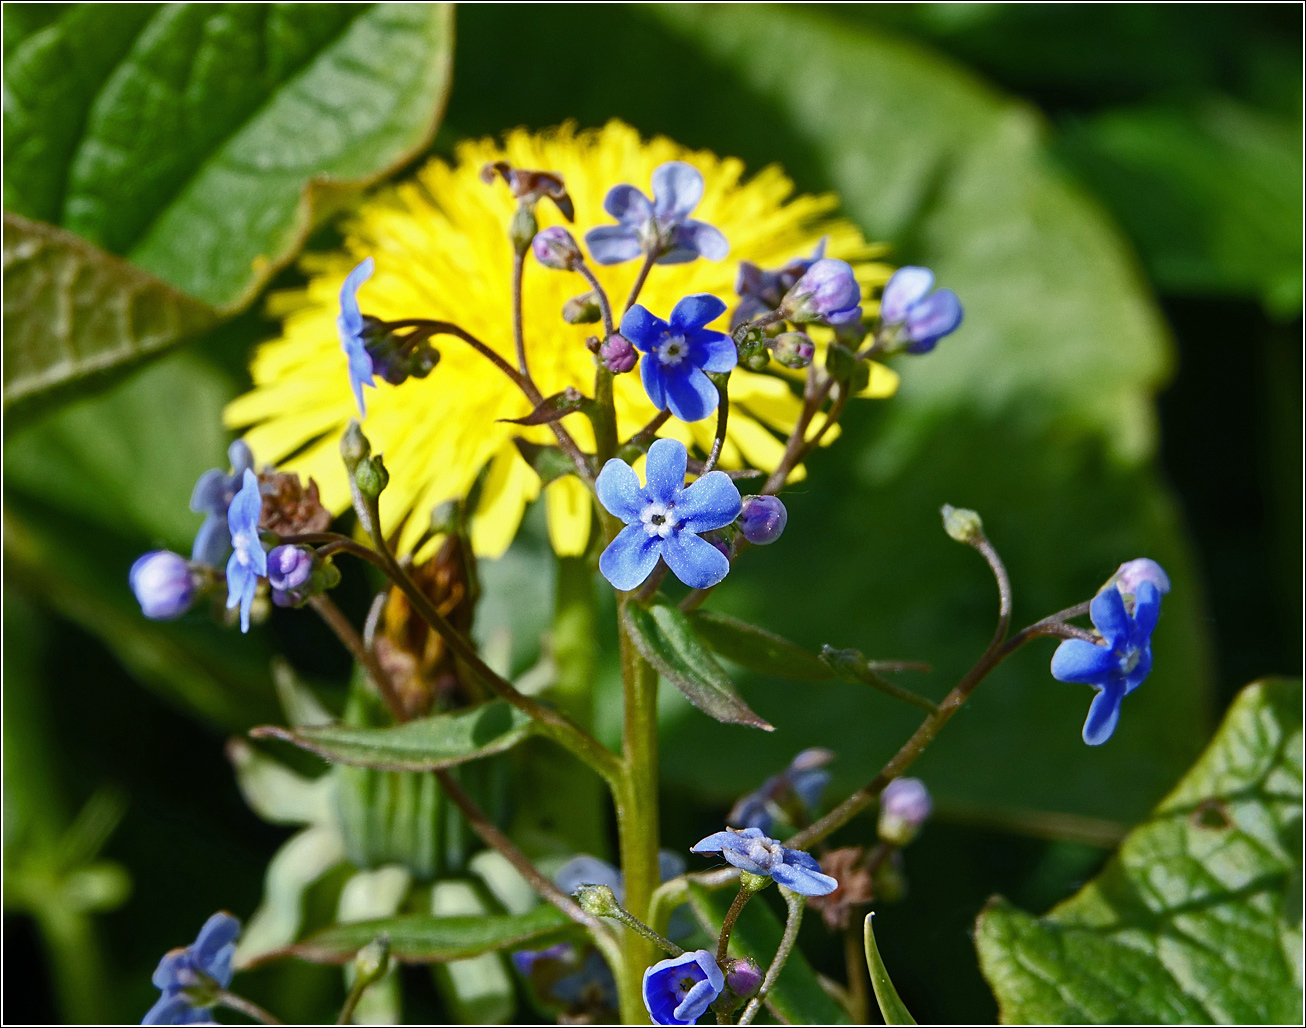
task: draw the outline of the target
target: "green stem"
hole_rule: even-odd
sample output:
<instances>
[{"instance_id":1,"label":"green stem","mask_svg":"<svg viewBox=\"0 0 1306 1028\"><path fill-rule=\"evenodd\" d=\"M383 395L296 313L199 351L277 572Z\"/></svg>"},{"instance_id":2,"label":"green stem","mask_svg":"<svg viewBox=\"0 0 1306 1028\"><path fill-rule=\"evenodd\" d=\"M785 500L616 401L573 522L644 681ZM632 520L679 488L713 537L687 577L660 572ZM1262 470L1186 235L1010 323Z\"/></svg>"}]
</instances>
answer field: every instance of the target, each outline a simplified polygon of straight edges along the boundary
<instances>
[{"instance_id":1,"label":"green stem","mask_svg":"<svg viewBox=\"0 0 1306 1028\"><path fill-rule=\"evenodd\" d=\"M620 630L621 663L625 700L623 731L624 774L617 804L618 832L625 889L624 906L638 919L648 924L654 890L659 886L658 851L657 673L640 655L624 628ZM626 940L621 980L622 1014L625 1023L647 1023L648 1016L640 999L643 971L655 961L652 944L642 937L630 935Z\"/></svg>"},{"instance_id":2,"label":"green stem","mask_svg":"<svg viewBox=\"0 0 1306 1028\"><path fill-rule=\"evenodd\" d=\"M741 1026L751 1024L769 994L772 990L795 944L802 919L806 897L781 887L781 891L788 907L788 916L782 939L757 995L751 999L737 1023Z\"/></svg>"},{"instance_id":3,"label":"green stem","mask_svg":"<svg viewBox=\"0 0 1306 1028\"><path fill-rule=\"evenodd\" d=\"M732 866L711 871L685 874L665 882L656 889L653 895L649 923L655 931L665 934L672 911L690 900L689 887L690 881L708 890L723 888L736 882L740 876L740 871Z\"/></svg>"},{"instance_id":4,"label":"green stem","mask_svg":"<svg viewBox=\"0 0 1306 1028\"><path fill-rule=\"evenodd\" d=\"M754 875L741 876L740 887L724 918L719 936L716 957L718 963L723 963L727 957L729 940L735 924L746 904L759 889L759 884Z\"/></svg>"},{"instance_id":5,"label":"green stem","mask_svg":"<svg viewBox=\"0 0 1306 1028\"><path fill-rule=\"evenodd\" d=\"M225 990L220 990L217 995L217 1001L219 1005L244 1014L257 1022L268 1025L281 1025L280 1021L260 1006L245 998Z\"/></svg>"}]
</instances>

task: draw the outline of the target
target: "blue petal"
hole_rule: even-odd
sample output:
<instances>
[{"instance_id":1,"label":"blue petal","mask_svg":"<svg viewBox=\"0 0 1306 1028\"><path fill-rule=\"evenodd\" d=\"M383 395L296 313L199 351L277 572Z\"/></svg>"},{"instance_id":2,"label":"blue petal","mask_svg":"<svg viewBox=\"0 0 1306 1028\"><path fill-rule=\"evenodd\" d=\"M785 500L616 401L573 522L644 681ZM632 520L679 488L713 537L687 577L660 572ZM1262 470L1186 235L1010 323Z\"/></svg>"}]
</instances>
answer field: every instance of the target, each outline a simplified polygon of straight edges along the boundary
<instances>
[{"instance_id":1,"label":"blue petal","mask_svg":"<svg viewBox=\"0 0 1306 1028\"><path fill-rule=\"evenodd\" d=\"M737 839L758 839L766 837L760 829L750 827L740 831L721 831L708 836L701 840L689 849L694 853L716 853L738 845Z\"/></svg>"},{"instance_id":2,"label":"blue petal","mask_svg":"<svg viewBox=\"0 0 1306 1028\"><path fill-rule=\"evenodd\" d=\"M241 477L246 469L254 469L254 458L251 448L243 439L236 439L230 445L227 452L230 464L236 477Z\"/></svg>"},{"instance_id":3,"label":"blue petal","mask_svg":"<svg viewBox=\"0 0 1306 1028\"><path fill-rule=\"evenodd\" d=\"M1053 655L1051 666L1051 675L1059 681L1089 684L1103 684L1118 668L1118 660L1109 648L1080 639L1069 639L1062 642Z\"/></svg>"},{"instance_id":4,"label":"blue petal","mask_svg":"<svg viewBox=\"0 0 1306 1028\"><path fill-rule=\"evenodd\" d=\"M262 499L257 479L253 472L247 469L244 473L242 486L233 498L227 512L227 522L234 537L239 534L256 535L262 507Z\"/></svg>"},{"instance_id":5,"label":"blue petal","mask_svg":"<svg viewBox=\"0 0 1306 1028\"><path fill-rule=\"evenodd\" d=\"M698 293L684 297L676 304L671 313L669 323L671 327L682 334L694 329L702 328L725 312L726 304L717 297L709 293Z\"/></svg>"},{"instance_id":6,"label":"blue petal","mask_svg":"<svg viewBox=\"0 0 1306 1028\"><path fill-rule=\"evenodd\" d=\"M930 270L922 267L906 266L896 271L885 286L881 298L881 319L884 324L897 324L906 320L908 308L928 294L935 278Z\"/></svg>"},{"instance_id":7,"label":"blue petal","mask_svg":"<svg viewBox=\"0 0 1306 1028\"><path fill-rule=\"evenodd\" d=\"M627 524L638 521L645 505L637 476L628 464L613 457L606 462L595 483L598 499L606 510Z\"/></svg>"},{"instance_id":8,"label":"blue petal","mask_svg":"<svg viewBox=\"0 0 1306 1028\"><path fill-rule=\"evenodd\" d=\"M729 823L734 826L757 829L761 831L769 831L773 823L767 798L761 791L743 796L730 811Z\"/></svg>"},{"instance_id":9,"label":"blue petal","mask_svg":"<svg viewBox=\"0 0 1306 1028\"><path fill-rule=\"evenodd\" d=\"M658 410L667 410L667 396L666 392L667 376L663 365L655 359L645 358L639 362L641 381L651 402Z\"/></svg>"},{"instance_id":10,"label":"blue petal","mask_svg":"<svg viewBox=\"0 0 1306 1028\"><path fill-rule=\"evenodd\" d=\"M742 500L738 488L728 475L721 471L713 471L697 480L684 490L676 503L676 515L682 521L682 530L697 534L726 526L737 518L742 508Z\"/></svg>"},{"instance_id":11,"label":"blue petal","mask_svg":"<svg viewBox=\"0 0 1306 1028\"><path fill-rule=\"evenodd\" d=\"M676 502L684 486L687 463L687 450L683 443L671 438L661 438L654 441L649 449L646 464L646 495L650 499L666 505Z\"/></svg>"},{"instance_id":12,"label":"blue petal","mask_svg":"<svg viewBox=\"0 0 1306 1028\"><path fill-rule=\"evenodd\" d=\"M1090 746L1100 745L1110 738L1118 723L1124 691L1121 687L1112 685L1098 692L1091 704L1082 732L1083 741Z\"/></svg>"},{"instance_id":13,"label":"blue petal","mask_svg":"<svg viewBox=\"0 0 1306 1028\"><path fill-rule=\"evenodd\" d=\"M174 991L183 987L179 972L187 971L193 966L191 954L188 948L178 947L167 952L160 960L151 978L152 984L162 991Z\"/></svg>"},{"instance_id":14,"label":"blue petal","mask_svg":"<svg viewBox=\"0 0 1306 1028\"><path fill-rule=\"evenodd\" d=\"M910 307L906 320L906 333L909 338L918 342L935 341L955 330L962 322L963 310L959 299L951 289L939 289L920 302Z\"/></svg>"},{"instance_id":15,"label":"blue petal","mask_svg":"<svg viewBox=\"0 0 1306 1028\"><path fill-rule=\"evenodd\" d=\"M229 948L233 947L241 932L241 922L227 912L220 911L210 917L201 929L192 948L197 964L225 988L229 985L231 973L230 959L234 948L229 953ZM227 981L221 980L224 973Z\"/></svg>"},{"instance_id":16,"label":"blue petal","mask_svg":"<svg viewBox=\"0 0 1306 1028\"><path fill-rule=\"evenodd\" d=\"M659 879L664 882L679 876L685 872L687 865L686 861L679 853L664 849L659 849L658 855Z\"/></svg>"},{"instance_id":17,"label":"blue petal","mask_svg":"<svg viewBox=\"0 0 1306 1028\"><path fill-rule=\"evenodd\" d=\"M691 219L677 227L671 244L665 252L658 257L656 263L665 265L691 262L701 256L714 261L724 260L729 254L729 243L725 237L715 226Z\"/></svg>"},{"instance_id":18,"label":"blue petal","mask_svg":"<svg viewBox=\"0 0 1306 1028\"><path fill-rule=\"evenodd\" d=\"M1153 663L1152 653L1150 644L1144 644L1139 655L1139 659L1133 670L1126 675L1124 682L1126 695L1135 690L1149 676Z\"/></svg>"},{"instance_id":19,"label":"blue petal","mask_svg":"<svg viewBox=\"0 0 1306 1028\"><path fill-rule=\"evenodd\" d=\"M247 582L254 579L253 572L240 561L238 554L233 552L227 563L226 570L226 579L228 590L228 597L226 603L227 609L232 609L241 603Z\"/></svg>"},{"instance_id":20,"label":"blue petal","mask_svg":"<svg viewBox=\"0 0 1306 1028\"><path fill-rule=\"evenodd\" d=\"M1151 581L1144 581L1137 586L1133 619L1135 624L1135 638L1140 642L1150 636L1154 630L1158 620L1161 606L1161 593Z\"/></svg>"},{"instance_id":21,"label":"blue petal","mask_svg":"<svg viewBox=\"0 0 1306 1028\"><path fill-rule=\"evenodd\" d=\"M717 387L700 369L691 366L687 372L676 375L665 375L666 404L674 416L684 422L695 422L707 417L716 409L719 398Z\"/></svg>"},{"instance_id":22,"label":"blue petal","mask_svg":"<svg viewBox=\"0 0 1306 1028\"><path fill-rule=\"evenodd\" d=\"M741 849L724 848L721 852L726 861L738 868L753 874L764 876L770 875L770 869L756 862Z\"/></svg>"},{"instance_id":23,"label":"blue petal","mask_svg":"<svg viewBox=\"0 0 1306 1028\"><path fill-rule=\"evenodd\" d=\"M689 358L691 362L705 371L721 373L730 371L737 365L738 359L737 349L731 337L724 333L703 329L693 329L686 332L685 337L689 347Z\"/></svg>"},{"instance_id":24,"label":"blue petal","mask_svg":"<svg viewBox=\"0 0 1306 1028\"><path fill-rule=\"evenodd\" d=\"M373 258L369 256L350 271L342 285L339 298L341 311L339 318L343 333L347 328L350 335L359 333L363 326L361 313L356 295L358 290L373 274L375 263Z\"/></svg>"},{"instance_id":25,"label":"blue petal","mask_svg":"<svg viewBox=\"0 0 1306 1028\"><path fill-rule=\"evenodd\" d=\"M829 773L822 769L816 768L807 768L796 771L790 771L788 775L791 787L805 807L812 809L816 808L820 801L821 796L831 777Z\"/></svg>"},{"instance_id":26,"label":"blue petal","mask_svg":"<svg viewBox=\"0 0 1306 1028\"><path fill-rule=\"evenodd\" d=\"M225 515L209 514L195 536L192 549L191 560L215 568L221 566L230 554L231 542Z\"/></svg>"},{"instance_id":27,"label":"blue petal","mask_svg":"<svg viewBox=\"0 0 1306 1028\"><path fill-rule=\"evenodd\" d=\"M628 184L619 184L610 189L604 200L604 209L628 229L635 229L647 223L653 215L653 209L647 197L637 188Z\"/></svg>"},{"instance_id":28,"label":"blue petal","mask_svg":"<svg viewBox=\"0 0 1306 1028\"><path fill-rule=\"evenodd\" d=\"M614 265L637 258L643 253L639 237L635 230L622 225L601 226L588 231L585 236L586 244L594 261L601 265Z\"/></svg>"},{"instance_id":29,"label":"blue petal","mask_svg":"<svg viewBox=\"0 0 1306 1028\"><path fill-rule=\"evenodd\" d=\"M141 1025L181 1025L195 1023L203 1019L204 1011L199 1011L193 1007L187 997L180 992L164 993L143 1017Z\"/></svg>"},{"instance_id":30,"label":"blue petal","mask_svg":"<svg viewBox=\"0 0 1306 1028\"><path fill-rule=\"evenodd\" d=\"M694 1023L706 1010L719 993L720 989L715 989L709 981L703 980L694 985L674 1011L674 1017L688 1023Z\"/></svg>"},{"instance_id":31,"label":"blue petal","mask_svg":"<svg viewBox=\"0 0 1306 1028\"><path fill-rule=\"evenodd\" d=\"M366 408L362 389L364 385L375 389L374 375L375 371L372 358L359 336L351 336L346 339L342 333L342 344L347 356L347 363L350 382L361 417L366 417Z\"/></svg>"},{"instance_id":32,"label":"blue petal","mask_svg":"<svg viewBox=\"0 0 1306 1028\"><path fill-rule=\"evenodd\" d=\"M240 616L242 633L247 633L249 629L251 610L257 587L257 577L252 574L246 580L240 600Z\"/></svg>"},{"instance_id":33,"label":"blue petal","mask_svg":"<svg viewBox=\"0 0 1306 1028\"><path fill-rule=\"evenodd\" d=\"M620 333L640 350L647 353L671 330L668 323L654 315L640 304L635 304L623 315L620 325Z\"/></svg>"},{"instance_id":34,"label":"blue petal","mask_svg":"<svg viewBox=\"0 0 1306 1028\"><path fill-rule=\"evenodd\" d=\"M554 882L561 891L572 896L581 885L605 885L612 889L620 903L623 895L623 881L621 872L609 863L587 854L579 854L566 862L554 875Z\"/></svg>"},{"instance_id":35,"label":"blue petal","mask_svg":"<svg viewBox=\"0 0 1306 1028\"><path fill-rule=\"evenodd\" d=\"M674 532L663 541L662 556L673 573L681 582L692 588L710 588L724 579L731 569L730 561L712 544L687 531Z\"/></svg>"},{"instance_id":36,"label":"blue petal","mask_svg":"<svg viewBox=\"0 0 1306 1028\"><path fill-rule=\"evenodd\" d=\"M1133 626L1128 614L1122 597L1113 584L1099 590L1090 603L1090 616L1094 625L1112 649L1119 649L1127 643Z\"/></svg>"},{"instance_id":37,"label":"blue petal","mask_svg":"<svg viewBox=\"0 0 1306 1028\"><path fill-rule=\"evenodd\" d=\"M861 322L864 310L859 306L855 306L827 314L823 319L829 326L838 326Z\"/></svg>"},{"instance_id":38,"label":"blue petal","mask_svg":"<svg viewBox=\"0 0 1306 1028\"><path fill-rule=\"evenodd\" d=\"M685 219L701 201L704 190L704 179L698 169L682 161L670 161L659 166L652 174L653 202L653 213L663 222L679 222Z\"/></svg>"},{"instance_id":39,"label":"blue petal","mask_svg":"<svg viewBox=\"0 0 1306 1028\"><path fill-rule=\"evenodd\" d=\"M204 472L196 482L189 503L189 510L198 513L220 514L225 520L227 502L226 489L227 476L219 469L215 468Z\"/></svg>"},{"instance_id":40,"label":"blue petal","mask_svg":"<svg viewBox=\"0 0 1306 1028\"><path fill-rule=\"evenodd\" d=\"M800 868L820 872L820 867L819 862L812 856L804 851L786 849L785 863L796 866Z\"/></svg>"},{"instance_id":41,"label":"blue petal","mask_svg":"<svg viewBox=\"0 0 1306 1028\"><path fill-rule=\"evenodd\" d=\"M646 579L656 565L664 541L658 537L649 535L641 523L626 526L600 555L599 568L606 579L618 590L630 590L636 588Z\"/></svg>"},{"instance_id":42,"label":"blue petal","mask_svg":"<svg viewBox=\"0 0 1306 1028\"><path fill-rule=\"evenodd\" d=\"M788 888L792 891L807 896L823 896L834 892L838 887L838 880L819 872L785 863L777 865L772 869L771 875L776 882Z\"/></svg>"}]
</instances>

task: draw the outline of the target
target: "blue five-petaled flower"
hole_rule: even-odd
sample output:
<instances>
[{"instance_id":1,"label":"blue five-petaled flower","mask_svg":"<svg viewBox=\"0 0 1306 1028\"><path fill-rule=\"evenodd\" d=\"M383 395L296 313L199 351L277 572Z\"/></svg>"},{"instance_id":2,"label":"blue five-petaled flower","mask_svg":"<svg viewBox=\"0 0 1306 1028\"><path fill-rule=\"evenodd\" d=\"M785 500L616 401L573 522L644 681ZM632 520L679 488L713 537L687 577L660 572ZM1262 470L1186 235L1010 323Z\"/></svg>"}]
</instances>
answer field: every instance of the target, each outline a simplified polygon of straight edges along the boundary
<instances>
[{"instance_id":1,"label":"blue five-petaled flower","mask_svg":"<svg viewBox=\"0 0 1306 1028\"><path fill-rule=\"evenodd\" d=\"M713 471L684 487L688 451L680 441L665 438L654 441L647 454L645 487L641 488L634 470L617 457L607 461L596 482L597 496L606 509L627 524L600 556L599 569L614 587L624 591L636 588L648 577L661 557L680 581L693 588L708 588L722 581L730 569L730 561L714 546L698 534L727 526L739 515L742 500L735 484L724 472Z\"/></svg>"},{"instance_id":2,"label":"blue five-petaled flower","mask_svg":"<svg viewBox=\"0 0 1306 1028\"><path fill-rule=\"evenodd\" d=\"M1090 604L1090 616L1103 641L1101 645L1081 639L1067 639L1060 644L1052 659L1051 674L1058 680L1092 685L1098 692L1093 700L1083 727L1083 740L1089 745L1100 745L1109 739L1117 726L1122 698L1138 687L1152 668L1150 638L1159 617L1161 595L1153 581L1142 581L1136 585L1132 613L1128 610L1120 589L1111 581L1099 591Z\"/></svg>"},{"instance_id":3,"label":"blue five-petaled flower","mask_svg":"<svg viewBox=\"0 0 1306 1028\"><path fill-rule=\"evenodd\" d=\"M208 469L196 482L189 505L192 511L206 514L206 519L194 538L191 560L216 568L221 566L227 559L231 549L230 535L227 523L227 512L233 497L241 485L245 470L253 468L254 458L249 446L242 440L236 440L228 447L228 455L233 471L229 476L220 468Z\"/></svg>"},{"instance_id":4,"label":"blue five-petaled flower","mask_svg":"<svg viewBox=\"0 0 1306 1028\"><path fill-rule=\"evenodd\" d=\"M645 354L640 364L641 380L650 399L659 410L668 410L681 421L692 422L706 418L717 406L719 399L717 388L705 372L726 373L736 366L739 354L729 335L703 327L724 313L726 305L712 294L693 294L680 300L672 311L668 322L656 317L640 304L633 305L622 318L620 333Z\"/></svg>"},{"instance_id":5,"label":"blue five-petaled flower","mask_svg":"<svg viewBox=\"0 0 1306 1028\"><path fill-rule=\"evenodd\" d=\"M233 977L232 961L241 927L239 921L228 913L218 912L208 919L191 945L169 951L161 960L152 977L153 984L163 993L141 1021L142 1025L171 1025L194 1024L212 1021L212 1007L195 1007L193 998L186 990L227 989Z\"/></svg>"},{"instance_id":6,"label":"blue five-petaled flower","mask_svg":"<svg viewBox=\"0 0 1306 1028\"><path fill-rule=\"evenodd\" d=\"M710 835L691 848L692 853L720 853L732 865L754 875L767 876L794 892L807 896L822 896L830 894L838 887L838 880L822 873L816 859L802 851L789 849L779 842L768 837L759 828L752 827L741 830L727 830Z\"/></svg>"},{"instance_id":7,"label":"blue five-petaled flower","mask_svg":"<svg viewBox=\"0 0 1306 1028\"><path fill-rule=\"evenodd\" d=\"M251 470L245 469L242 489L234 497L228 510L227 521L230 529L233 551L226 567L228 592L227 609L239 606L242 632L248 632L250 611L256 591L258 577L266 577L268 570L266 553L259 538L259 521L262 505L262 499L257 478Z\"/></svg>"},{"instance_id":8,"label":"blue five-petaled flower","mask_svg":"<svg viewBox=\"0 0 1306 1028\"><path fill-rule=\"evenodd\" d=\"M357 299L357 293L362 284L370 278L374 270L374 259L369 256L357 265L347 276L340 292L340 313L337 319L337 326L342 348L347 357L349 378L361 417L366 414L362 388L363 384L375 388L373 360L367 349L363 338L364 320Z\"/></svg>"},{"instance_id":9,"label":"blue five-petaled flower","mask_svg":"<svg viewBox=\"0 0 1306 1028\"><path fill-rule=\"evenodd\" d=\"M699 170L681 160L661 164L652 174L653 201L631 184L612 186L605 199L604 208L619 224L594 228L586 234L586 242L595 261L604 265L623 263L647 253L657 253L657 264L689 263L700 255L715 261L723 260L729 252L729 245L723 234L712 225L688 218L703 196L704 182Z\"/></svg>"},{"instance_id":10,"label":"blue five-petaled flower","mask_svg":"<svg viewBox=\"0 0 1306 1028\"><path fill-rule=\"evenodd\" d=\"M712 953L708 950L700 949L658 962L645 971L643 981L643 996L646 1007L655 1023L661 1025L683 1026L695 1024L722 992L725 985L725 978Z\"/></svg>"},{"instance_id":11,"label":"blue five-petaled flower","mask_svg":"<svg viewBox=\"0 0 1306 1028\"><path fill-rule=\"evenodd\" d=\"M904 265L891 276L882 293L880 316L885 331L904 343L908 353L925 353L933 349L939 339L955 330L963 319L963 309L958 297L951 289L942 288L931 292L934 276L928 268Z\"/></svg>"}]
</instances>

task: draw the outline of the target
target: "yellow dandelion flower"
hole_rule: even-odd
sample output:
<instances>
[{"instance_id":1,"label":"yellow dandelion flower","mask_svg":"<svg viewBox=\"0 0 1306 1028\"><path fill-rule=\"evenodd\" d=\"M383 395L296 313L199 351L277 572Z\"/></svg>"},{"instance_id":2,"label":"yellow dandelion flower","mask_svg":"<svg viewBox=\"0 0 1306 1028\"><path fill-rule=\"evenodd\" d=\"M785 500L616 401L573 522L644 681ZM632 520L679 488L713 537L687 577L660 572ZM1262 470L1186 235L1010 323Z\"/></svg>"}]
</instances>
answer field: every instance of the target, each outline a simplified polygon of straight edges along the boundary
<instances>
[{"instance_id":1,"label":"yellow dandelion flower","mask_svg":"<svg viewBox=\"0 0 1306 1028\"><path fill-rule=\"evenodd\" d=\"M652 171L666 160L685 160L702 171L706 191L693 216L718 227L732 245L728 259L655 267L640 295L640 303L663 318L685 294L711 292L734 306L734 274L741 259L769 269L811 252L822 236L828 237L827 255L852 261L865 288L884 284L891 269L868 260L878 254L853 223L831 217L836 197L793 196L793 183L775 166L744 181L742 161L687 149L663 137L644 142L633 128L615 121L598 130L579 132L571 125L539 134L511 131L501 145L489 138L460 144L453 165L433 159L411 179L387 188L363 203L346 222L344 251L302 257L307 286L271 296L268 310L285 321L282 336L260 346L251 364L254 389L231 403L224 416L229 427L248 429L245 438L258 457L317 480L323 503L335 513L348 508L349 493L337 446L342 430L357 413L335 327L339 289L348 271L367 255L375 258L376 272L358 293L363 310L382 319L425 318L455 322L515 364L511 319L512 250L505 231L516 205L504 185L486 186L478 174L491 160L562 173L575 207L574 235L610 221L601 204L610 186L627 182L647 191ZM530 403L490 362L456 339L439 338L441 361L428 378L368 390L365 430L392 473L383 508L387 535L399 530L398 550L408 553L425 533L433 506L467 494L488 464L470 529L478 555L497 558L509 545L541 484L512 441L514 436L552 443L548 426L526 428L497 421L528 414ZM579 275L545 269L528 257L522 292L526 347L532 377L546 397L570 385L591 393L595 367L584 341L598 326L569 325L559 315L565 300L587 289ZM719 463L773 470L802 407L785 377L740 369L731 376L729 430ZM586 486L570 475L545 489L550 538L558 554L585 552L593 509ZM656 414L635 372L614 379L615 408L621 438L638 430ZM594 270L616 305L625 300L640 261ZM716 419L690 424L670 420L661 433L707 452ZM891 396L898 376L875 364L864 396ZM593 449L593 433L585 416L573 413L564 422L582 448ZM538 210L541 227L564 222L547 201Z\"/></svg>"}]
</instances>

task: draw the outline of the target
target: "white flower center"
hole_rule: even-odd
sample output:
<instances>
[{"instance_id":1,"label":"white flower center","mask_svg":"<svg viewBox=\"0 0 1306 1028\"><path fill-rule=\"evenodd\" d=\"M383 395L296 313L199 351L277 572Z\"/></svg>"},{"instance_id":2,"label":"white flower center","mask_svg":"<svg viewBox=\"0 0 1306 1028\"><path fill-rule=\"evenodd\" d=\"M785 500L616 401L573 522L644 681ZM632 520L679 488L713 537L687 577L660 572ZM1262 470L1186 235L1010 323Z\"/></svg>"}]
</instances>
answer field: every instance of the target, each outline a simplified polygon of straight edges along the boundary
<instances>
[{"instance_id":1,"label":"white flower center","mask_svg":"<svg viewBox=\"0 0 1306 1028\"><path fill-rule=\"evenodd\" d=\"M640 518L647 534L652 537L666 538L678 527L679 522L674 515L674 505L670 506L657 502L651 502L642 512Z\"/></svg>"},{"instance_id":2,"label":"white flower center","mask_svg":"<svg viewBox=\"0 0 1306 1028\"><path fill-rule=\"evenodd\" d=\"M677 366L687 359L687 343L682 335L669 335L657 344L656 351L659 362L667 366Z\"/></svg>"},{"instance_id":3,"label":"white flower center","mask_svg":"<svg viewBox=\"0 0 1306 1028\"><path fill-rule=\"evenodd\" d=\"M783 863L784 847L781 843L765 839L755 839L749 841L748 852L748 857L760 866L769 869L773 864Z\"/></svg>"},{"instance_id":4,"label":"white flower center","mask_svg":"<svg viewBox=\"0 0 1306 1028\"><path fill-rule=\"evenodd\" d=\"M1137 647L1128 647L1122 657L1120 657L1120 666L1123 673L1128 674L1134 671L1141 659L1142 655L1142 650Z\"/></svg>"}]
</instances>

